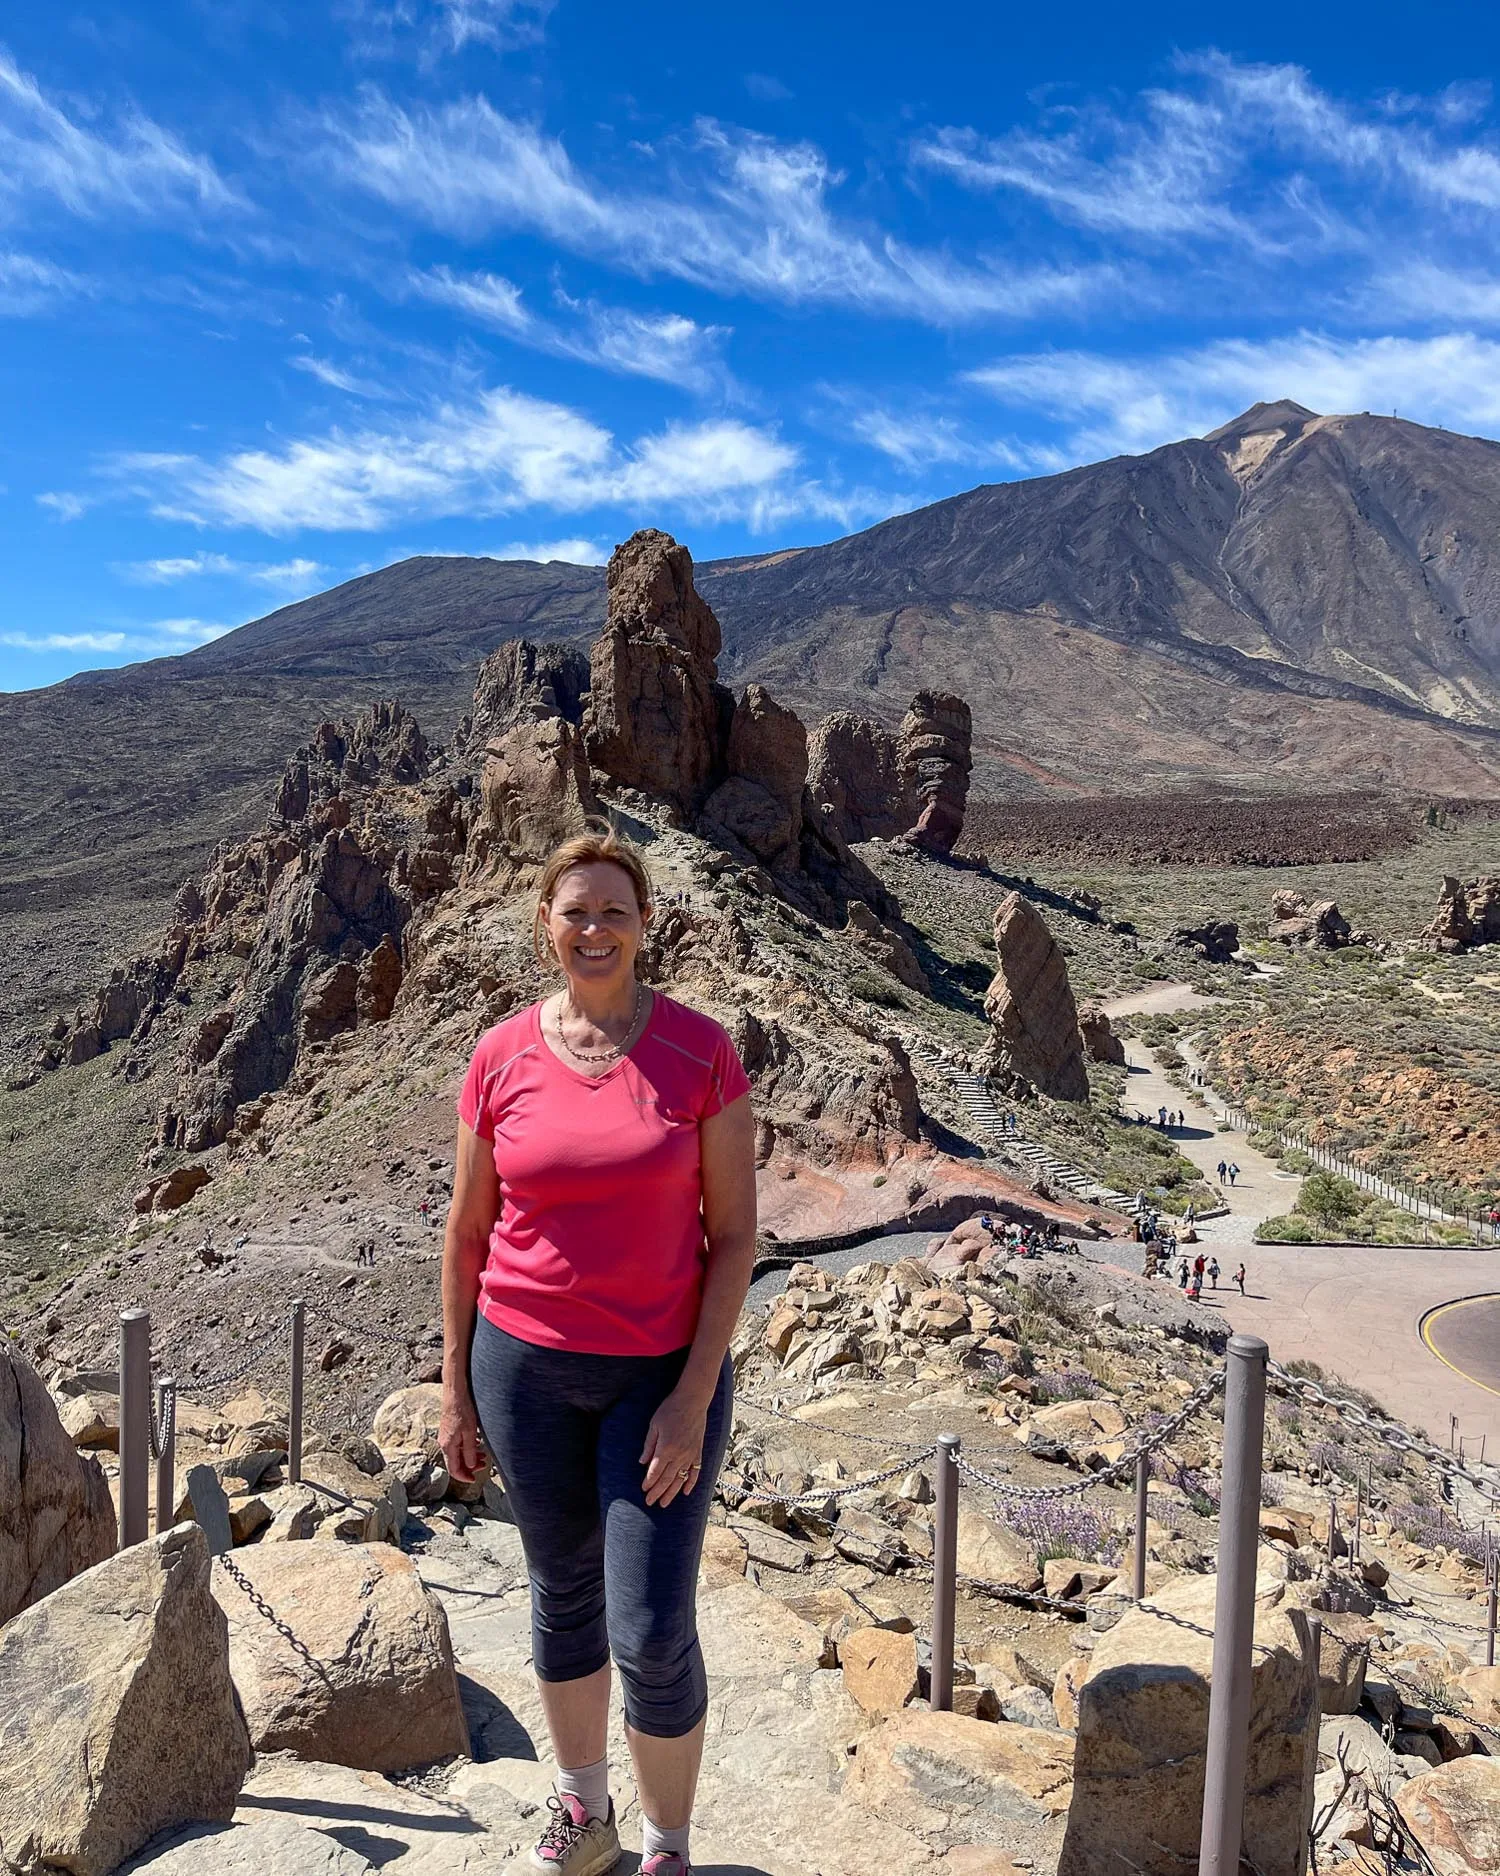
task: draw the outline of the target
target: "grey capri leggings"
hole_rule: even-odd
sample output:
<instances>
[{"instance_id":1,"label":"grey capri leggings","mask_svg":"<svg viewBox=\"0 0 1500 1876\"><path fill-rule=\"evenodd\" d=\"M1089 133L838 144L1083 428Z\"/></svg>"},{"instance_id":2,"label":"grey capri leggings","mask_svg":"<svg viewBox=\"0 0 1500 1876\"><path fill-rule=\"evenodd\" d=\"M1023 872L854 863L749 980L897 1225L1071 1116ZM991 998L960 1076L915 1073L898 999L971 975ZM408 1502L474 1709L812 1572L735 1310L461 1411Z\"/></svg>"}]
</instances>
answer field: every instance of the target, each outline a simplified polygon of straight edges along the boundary
<instances>
[{"instance_id":1,"label":"grey capri leggings","mask_svg":"<svg viewBox=\"0 0 1500 1876\"><path fill-rule=\"evenodd\" d=\"M691 1732L707 1710L707 1682L696 1626L696 1581L713 1488L729 1440L733 1370L727 1354L708 1413L700 1475L692 1494L679 1493L666 1508L645 1503L640 1457L651 1418L680 1378L689 1350L658 1356L598 1355L539 1347L511 1336L480 1314L471 1350L471 1386L486 1444L496 1463L523 1543L531 1584L534 1667L542 1681L565 1681L589 1676L614 1658L621 1677L627 1723L642 1734L671 1738Z\"/></svg>"}]
</instances>

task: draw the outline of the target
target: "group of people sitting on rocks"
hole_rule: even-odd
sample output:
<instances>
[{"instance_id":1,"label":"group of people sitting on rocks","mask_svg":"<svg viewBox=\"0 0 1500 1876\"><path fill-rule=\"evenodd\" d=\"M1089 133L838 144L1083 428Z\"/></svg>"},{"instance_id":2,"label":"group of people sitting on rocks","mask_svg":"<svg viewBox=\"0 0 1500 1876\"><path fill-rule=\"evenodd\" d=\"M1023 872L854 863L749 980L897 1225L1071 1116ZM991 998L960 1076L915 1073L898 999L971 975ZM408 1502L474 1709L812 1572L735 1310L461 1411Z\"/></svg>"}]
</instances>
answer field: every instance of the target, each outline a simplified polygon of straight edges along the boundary
<instances>
[{"instance_id":1,"label":"group of people sitting on rocks","mask_svg":"<svg viewBox=\"0 0 1500 1876\"><path fill-rule=\"evenodd\" d=\"M1059 1248L1061 1241L1060 1229L1056 1220L1048 1220L1044 1226L1021 1225L994 1218L990 1213L981 1213L979 1220L981 1227L991 1233L998 1248L1023 1257Z\"/></svg>"}]
</instances>

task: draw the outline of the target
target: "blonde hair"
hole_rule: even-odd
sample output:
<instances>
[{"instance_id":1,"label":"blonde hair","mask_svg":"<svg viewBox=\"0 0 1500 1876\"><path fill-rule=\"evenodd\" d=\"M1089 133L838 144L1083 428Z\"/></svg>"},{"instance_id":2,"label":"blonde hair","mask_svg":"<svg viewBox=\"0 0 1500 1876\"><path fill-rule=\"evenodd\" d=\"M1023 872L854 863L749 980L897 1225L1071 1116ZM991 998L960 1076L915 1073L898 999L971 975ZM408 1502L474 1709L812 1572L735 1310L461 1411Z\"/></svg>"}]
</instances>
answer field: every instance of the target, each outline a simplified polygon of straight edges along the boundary
<instances>
[{"instance_id":1,"label":"blonde hair","mask_svg":"<svg viewBox=\"0 0 1500 1876\"><path fill-rule=\"evenodd\" d=\"M533 924L533 951L539 963L546 964L555 958L545 931L545 915L564 875L575 868L605 862L620 867L630 878L640 913L645 917L653 902L653 890L644 859L633 842L604 822L591 822L584 831L559 844L546 860L538 886L538 902Z\"/></svg>"}]
</instances>

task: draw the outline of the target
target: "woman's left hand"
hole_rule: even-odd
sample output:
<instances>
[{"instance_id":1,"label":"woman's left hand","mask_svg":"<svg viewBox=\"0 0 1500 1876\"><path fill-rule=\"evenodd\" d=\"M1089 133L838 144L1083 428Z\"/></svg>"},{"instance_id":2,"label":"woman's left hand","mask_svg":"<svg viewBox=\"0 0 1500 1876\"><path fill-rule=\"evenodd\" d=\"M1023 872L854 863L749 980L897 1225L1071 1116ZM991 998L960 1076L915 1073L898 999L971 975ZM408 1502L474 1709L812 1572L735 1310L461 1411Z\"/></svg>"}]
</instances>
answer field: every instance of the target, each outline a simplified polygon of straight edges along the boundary
<instances>
[{"instance_id":1,"label":"woman's left hand","mask_svg":"<svg viewBox=\"0 0 1500 1876\"><path fill-rule=\"evenodd\" d=\"M665 1508L680 1492L691 1495L698 1482L708 1409L685 1400L676 1389L659 1406L649 1426L640 1462L646 1467L643 1488L646 1504Z\"/></svg>"}]
</instances>

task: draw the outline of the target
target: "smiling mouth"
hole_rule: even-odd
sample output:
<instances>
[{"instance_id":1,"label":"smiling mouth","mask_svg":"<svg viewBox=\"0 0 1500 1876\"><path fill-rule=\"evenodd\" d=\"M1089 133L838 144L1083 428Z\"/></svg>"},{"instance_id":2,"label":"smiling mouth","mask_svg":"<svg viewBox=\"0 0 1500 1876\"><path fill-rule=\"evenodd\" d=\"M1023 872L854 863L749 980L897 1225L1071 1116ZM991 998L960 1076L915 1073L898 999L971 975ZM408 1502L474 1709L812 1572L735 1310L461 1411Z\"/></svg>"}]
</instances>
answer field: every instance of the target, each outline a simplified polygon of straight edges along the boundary
<instances>
[{"instance_id":1,"label":"smiling mouth","mask_svg":"<svg viewBox=\"0 0 1500 1876\"><path fill-rule=\"evenodd\" d=\"M601 948L589 948L578 946L574 948L577 956L597 961L607 958L615 954L616 947L612 946Z\"/></svg>"}]
</instances>

